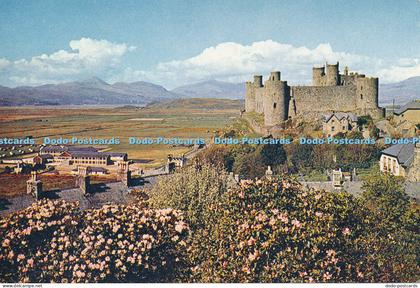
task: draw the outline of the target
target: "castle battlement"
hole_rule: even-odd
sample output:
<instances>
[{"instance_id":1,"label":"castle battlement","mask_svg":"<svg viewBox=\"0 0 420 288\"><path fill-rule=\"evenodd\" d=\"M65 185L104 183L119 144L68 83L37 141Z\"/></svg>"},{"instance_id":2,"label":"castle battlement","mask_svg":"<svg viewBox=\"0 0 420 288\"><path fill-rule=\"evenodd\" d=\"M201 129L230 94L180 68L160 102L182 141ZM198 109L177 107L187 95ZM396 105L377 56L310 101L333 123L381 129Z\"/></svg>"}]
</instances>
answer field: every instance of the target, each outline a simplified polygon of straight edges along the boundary
<instances>
[{"instance_id":1,"label":"castle battlement","mask_svg":"<svg viewBox=\"0 0 420 288\"><path fill-rule=\"evenodd\" d=\"M270 126L278 125L290 118L300 117L306 119L310 119L314 120L323 114L335 111L347 112L351 112L357 115L369 115L375 118L379 118L383 116L383 109L379 108L378 103L378 78L374 77L367 77L363 74L353 73L349 73L347 66L342 74L340 74L338 61L336 64L329 64L319 67L312 67L312 86L289 86L286 81L281 80L281 71L273 71L263 85L263 76L259 75L254 75L254 82L248 81L246 85L245 108L246 112L264 113L265 125Z\"/></svg>"}]
</instances>

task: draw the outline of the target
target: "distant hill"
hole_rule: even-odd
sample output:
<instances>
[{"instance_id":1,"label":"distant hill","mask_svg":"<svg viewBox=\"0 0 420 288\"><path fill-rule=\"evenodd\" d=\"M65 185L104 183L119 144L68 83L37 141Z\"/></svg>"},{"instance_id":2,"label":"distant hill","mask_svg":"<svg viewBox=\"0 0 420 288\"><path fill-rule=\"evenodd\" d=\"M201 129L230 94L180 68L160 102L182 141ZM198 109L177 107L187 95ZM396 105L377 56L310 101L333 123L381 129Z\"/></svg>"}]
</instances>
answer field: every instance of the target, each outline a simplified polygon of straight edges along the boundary
<instances>
[{"instance_id":1,"label":"distant hill","mask_svg":"<svg viewBox=\"0 0 420 288\"><path fill-rule=\"evenodd\" d=\"M244 99L245 95L245 83L231 83L213 80L182 86L169 91L162 86L147 82L141 81L131 83L119 82L113 84L109 84L102 80L94 77L86 80L59 84L51 84L33 87L25 86L11 88L0 86L0 106L41 105L132 105L144 106L151 103L173 99L190 98ZM404 104L414 99L420 99L420 76L416 76L397 83L387 84L381 84L379 91L379 99L380 105L391 105L394 98L395 104L400 105Z\"/></svg>"},{"instance_id":2,"label":"distant hill","mask_svg":"<svg viewBox=\"0 0 420 288\"><path fill-rule=\"evenodd\" d=\"M231 83L213 80L209 81L201 82L193 84L183 86L175 88L171 92L181 95L182 97L193 98L207 98L230 99L244 99L245 95L245 83Z\"/></svg>"},{"instance_id":3,"label":"distant hill","mask_svg":"<svg viewBox=\"0 0 420 288\"><path fill-rule=\"evenodd\" d=\"M184 98L182 99L168 100L160 102L152 103L146 106L145 108L162 109L183 109L181 108L190 109L216 110L219 109L232 109L239 110L243 108L244 104L244 100L217 99L203 98Z\"/></svg>"},{"instance_id":4,"label":"distant hill","mask_svg":"<svg viewBox=\"0 0 420 288\"><path fill-rule=\"evenodd\" d=\"M159 101L178 97L180 96L170 92L161 86L145 82L121 83L109 84L98 78L91 78L83 81L71 82L59 84L51 84L33 87L25 86L13 88L9 88L0 86L0 106L25 105L89 105L120 104L145 105L154 101Z\"/></svg>"},{"instance_id":5,"label":"distant hill","mask_svg":"<svg viewBox=\"0 0 420 288\"><path fill-rule=\"evenodd\" d=\"M380 105L391 105L395 98L395 104L400 105L404 104L412 100L416 99L420 99L420 76L415 76L417 77L412 77L407 79L400 82L388 84L381 84L379 90L379 99Z\"/></svg>"}]
</instances>

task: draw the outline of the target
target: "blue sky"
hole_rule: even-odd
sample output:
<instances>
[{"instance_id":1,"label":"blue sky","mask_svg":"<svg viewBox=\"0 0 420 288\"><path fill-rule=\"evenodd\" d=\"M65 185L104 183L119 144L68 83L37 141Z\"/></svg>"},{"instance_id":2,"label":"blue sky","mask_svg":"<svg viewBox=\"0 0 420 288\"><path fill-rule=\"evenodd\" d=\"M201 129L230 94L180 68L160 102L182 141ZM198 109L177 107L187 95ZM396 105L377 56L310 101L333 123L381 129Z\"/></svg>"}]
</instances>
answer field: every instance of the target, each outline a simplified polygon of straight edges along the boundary
<instances>
[{"instance_id":1,"label":"blue sky","mask_svg":"<svg viewBox=\"0 0 420 288\"><path fill-rule=\"evenodd\" d=\"M385 82L396 81L420 74L420 0L388 1L233 1L77 1L73 0L51 1L2 1L0 3L0 85L12 86L23 85L34 85L78 80L96 75L109 82L147 80L171 87L190 82L212 79L236 82L251 78L253 73L268 73L271 68L279 70L293 82L305 82L309 80L311 65L338 60L352 68L379 75Z\"/></svg>"}]
</instances>

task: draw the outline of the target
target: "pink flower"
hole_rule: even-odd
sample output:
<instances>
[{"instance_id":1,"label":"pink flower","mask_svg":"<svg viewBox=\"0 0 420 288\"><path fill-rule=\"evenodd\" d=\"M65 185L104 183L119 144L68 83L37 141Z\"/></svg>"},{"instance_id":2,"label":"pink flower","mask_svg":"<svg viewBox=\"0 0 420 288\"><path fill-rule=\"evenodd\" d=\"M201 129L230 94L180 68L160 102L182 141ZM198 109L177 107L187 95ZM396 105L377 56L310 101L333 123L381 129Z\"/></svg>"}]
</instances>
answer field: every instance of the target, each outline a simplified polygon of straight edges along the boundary
<instances>
[{"instance_id":1,"label":"pink flower","mask_svg":"<svg viewBox=\"0 0 420 288\"><path fill-rule=\"evenodd\" d=\"M287 215L288 214L284 214L282 213L278 215L278 217L280 220L282 222L286 224L289 222Z\"/></svg>"},{"instance_id":2,"label":"pink flower","mask_svg":"<svg viewBox=\"0 0 420 288\"><path fill-rule=\"evenodd\" d=\"M3 247L8 247L10 243L10 240L9 239L5 239L2 244Z\"/></svg>"},{"instance_id":3,"label":"pink flower","mask_svg":"<svg viewBox=\"0 0 420 288\"><path fill-rule=\"evenodd\" d=\"M255 244L256 241L255 240L252 236L247 242L248 245L250 246L254 244Z\"/></svg>"},{"instance_id":4,"label":"pink flower","mask_svg":"<svg viewBox=\"0 0 420 288\"><path fill-rule=\"evenodd\" d=\"M332 278L332 274L331 274L328 272L326 272L326 274L325 272L323 276L324 280L330 280Z\"/></svg>"},{"instance_id":5,"label":"pink flower","mask_svg":"<svg viewBox=\"0 0 420 288\"><path fill-rule=\"evenodd\" d=\"M260 255L258 251L254 251L256 252L249 254L248 259L252 262L256 260L259 256Z\"/></svg>"},{"instance_id":6,"label":"pink flower","mask_svg":"<svg viewBox=\"0 0 420 288\"><path fill-rule=\"evenodd\" d=\"M342 230L343 235L345 235L346 236L351 234L351 230L347 227Z\"/></svg>"},{"instance_id":7,"label":"pink flower","mask_svg":"<svg viewBox=\"0 0 420 288\"><path fill-rule=\"evenodd\" d=\"M175 230L179 233L183 233L182 232L186 227L186 223L182 221L178 221L180 222L177 222L175 226Z\"/></svg>"},{"instance_id":8,"label":"pink flower","mask_svg":"<svg viewBox=\"0 0 420 288\"><path fill-rule=\"evenodd\" d=\"M299 228L303 225L296 219L292 220L291 224L292 222L292 226L293 225L297 228Z\"/></svg>"}]
</instances>

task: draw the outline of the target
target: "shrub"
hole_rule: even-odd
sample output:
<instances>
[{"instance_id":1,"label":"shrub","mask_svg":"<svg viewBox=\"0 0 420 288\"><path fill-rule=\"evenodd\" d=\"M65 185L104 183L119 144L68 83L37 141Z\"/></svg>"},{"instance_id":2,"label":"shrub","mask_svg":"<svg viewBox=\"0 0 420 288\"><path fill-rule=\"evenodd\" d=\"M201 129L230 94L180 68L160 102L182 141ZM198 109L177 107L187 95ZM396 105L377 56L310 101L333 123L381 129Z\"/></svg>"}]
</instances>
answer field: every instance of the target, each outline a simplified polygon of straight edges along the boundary
<instances>
[{"instance_id":1,"label":"shrub","mask_svg":"<svg viewBox=\"0 0 420 288\"><path fill-rule=\"evenodd\" d=\"M106 205L99 209L80 212L76 204L59 201L49 201L45 200L34 204L30 207L0 220L0 236L2 243L0 250L0 282L164 282L181 280L186 263L186 239L189 232L180 212L170 209L160 210L140 209L135 206Z\"/></svg>"},{"instance_id":2,"label":"shrub","mask_svg":"<svg viewBox=\"0 0 420 288\"><path fill-rule=\"evenodd\" d=\"M207 225L212 222L210 210L219 202L222 194L226 192L228 179L226 173L221 169L208 164L203 164L198 167L194 166L190 166L186 167L181 171L165 177L159 178L157 182L153 187L149 193L149 203L151 207L160 208L171 208L183 211L186 219L194 231Z\"/></svg>"},{"instance_id":3,"label":"shrub","mask_svg":"<svg viewBox=\"0 0 420 288\"><path fill-rule=\"evenodd\" d=\"M252 181L243 181L241 187L226 192L215 210L215 222L207 226L207 232L201 242L197 241L192 250L203 250L202 243L206 245L207 256L203 262L197 263L193 270L196 281L213 282L376 282L415 281L419 271L415 258L405 255L413 251L391 239L378 235L376 225L369 216L369 210L365 209L362 203L346 192L332 193L305 189L295 181L285 178Z\"/></svg>"},{"instance_id":4,"label":"shrub","mask_svg":"<svg viewBox=\"0 0 420 288\"><path fill-rule=\"evenodd\" d=\"M363 184L362 189L363 190L362 197L366 205L374 214L374 215L385 229L391 231L399 228L402 224L404 215L409 209L409 199L404 190L404 179L401 177L397 177L390 174L386 174L378 171L376 171L369 176Z\"/></svg>"}]
</instances>

